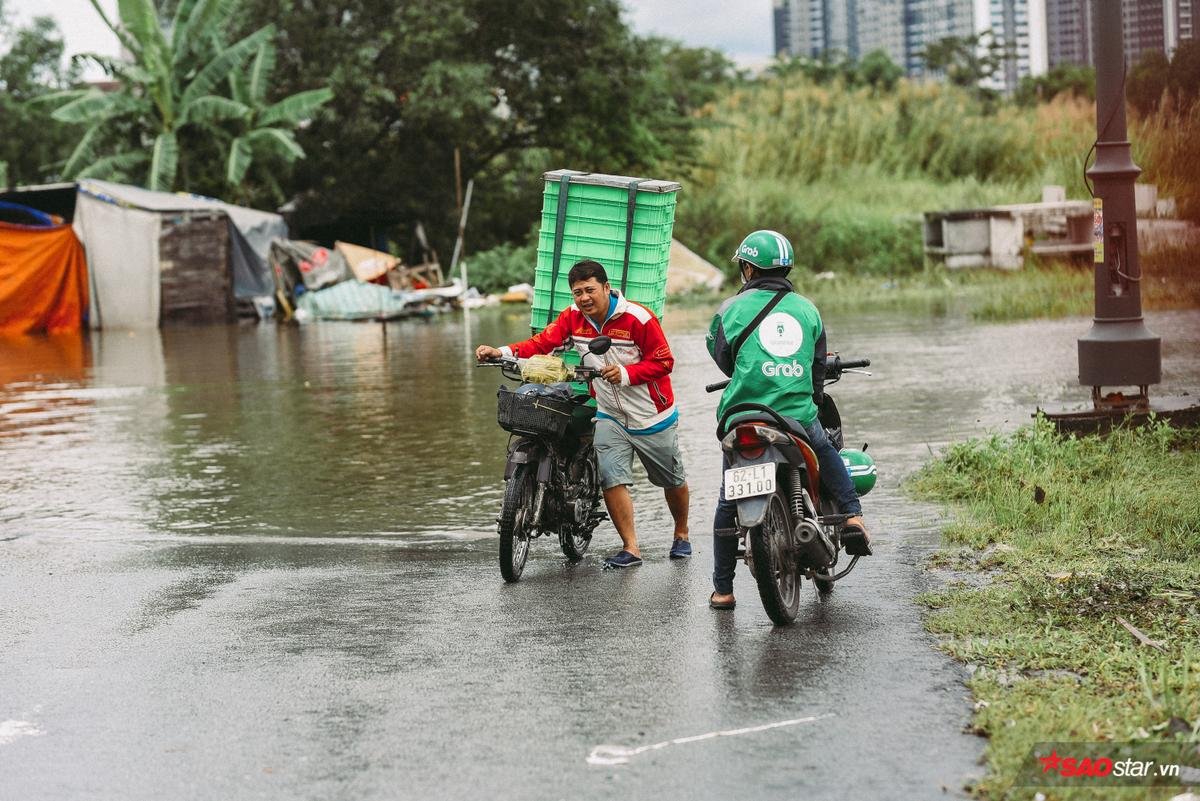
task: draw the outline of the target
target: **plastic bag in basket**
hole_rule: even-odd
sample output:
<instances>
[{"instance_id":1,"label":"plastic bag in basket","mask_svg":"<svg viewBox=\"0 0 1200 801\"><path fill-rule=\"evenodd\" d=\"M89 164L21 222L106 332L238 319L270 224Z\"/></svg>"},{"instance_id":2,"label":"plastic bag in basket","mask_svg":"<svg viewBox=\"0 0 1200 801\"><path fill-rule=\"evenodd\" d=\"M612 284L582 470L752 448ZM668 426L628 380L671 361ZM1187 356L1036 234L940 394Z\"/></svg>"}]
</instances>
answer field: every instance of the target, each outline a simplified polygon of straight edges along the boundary
<instances>
[{"instance_id":1,"label":"plastic bag in basket","mask_svg":"<svg viewBox=\"0 0 1200 801\"><path fill-rule=\"evenodd\" d=\"M549 384L566 381L572 376L572 372L559 357L548 355L534 355L522 363L521 370L522 379L528 382L543 384Z\"/></svg>"}]
</instances>

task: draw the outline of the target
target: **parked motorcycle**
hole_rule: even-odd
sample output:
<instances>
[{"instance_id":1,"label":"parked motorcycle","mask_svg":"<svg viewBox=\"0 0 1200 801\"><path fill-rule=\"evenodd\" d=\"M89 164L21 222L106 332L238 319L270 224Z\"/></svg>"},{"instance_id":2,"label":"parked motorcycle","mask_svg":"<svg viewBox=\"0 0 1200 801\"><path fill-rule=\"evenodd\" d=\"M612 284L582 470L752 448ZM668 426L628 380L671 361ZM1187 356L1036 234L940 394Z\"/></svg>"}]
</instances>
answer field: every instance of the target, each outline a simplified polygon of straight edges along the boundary
<instances>
[{"instance_id":1,"label":"parked motorcycle","mask_svg":"<svg viewBox=\"0 0 1200 801\"><path fill-rule=\"evenodd\" d=\"M582 560L591 542L592 531L608 516L601 510L602 494L592 436L595 409L589 395L573 393L564 386L525 382L516 391L502 385L498 391L497 417L499 425L511 434L505 471L505 492L498 520L500 570L505 582L518 582L524 569L532 540L543 535L557 535L562 552L572 561ZM505 377L522 382L521 359L506 357L480 363L500 367ZM574 381L590 381L600 376L601 368L578 365L571 370ZM611 348L611 338L599 335L589 342L589 353L601 358Z\"/></svg>"},{"instance_id":2,"label":"parked motorcycle","mask_svg":"<svg viewBox=\"0 0 1200 801\"><path fill-rule=\"evenodd\" d=\"M760 403L738 403L728 409L718 424L718 437L731 465L723 475L725 498L736 503L738 535L743 539L742 557L753 574L764 607L773 623L783 626L794 621L800 602L802 578L813 580L821 593L831 592L836 582L851 572L860 557L854 556L846 568L837 572L841 528L849 516L838 513L832 499L821 495L818 461L801 424ZM875 483L876 469L864 446L861 450L843 449L842 421L832 396L826 393L818 417L847 466L859 495L865 495ZM871 363L869 359L843 361L835 355L827 361L825 384L836 383L845 372L860 372ZM706 386L708 392L718 391L729 384L728 380Z\"/></svg>"}]
</instances>

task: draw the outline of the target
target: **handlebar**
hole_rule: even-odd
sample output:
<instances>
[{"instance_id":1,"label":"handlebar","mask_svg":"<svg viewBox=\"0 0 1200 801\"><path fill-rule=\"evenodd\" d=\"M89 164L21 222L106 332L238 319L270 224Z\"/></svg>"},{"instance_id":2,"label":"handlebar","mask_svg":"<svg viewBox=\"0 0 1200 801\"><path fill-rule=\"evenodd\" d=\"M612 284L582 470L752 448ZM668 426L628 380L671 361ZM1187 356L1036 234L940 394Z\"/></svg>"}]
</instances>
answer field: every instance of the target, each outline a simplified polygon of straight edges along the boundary
<instances>
[{"instance_id":1,"label":"handlebar","mask_svg":"<svg viewBox=\"0 0 1200 801\"><path fill-rule=\"evenodd\" d=\"M480 367L492 366L499 367L506 376L514 380L522 380L519 371L520 360L515 357L503 357L478 361L475 366ZM582 365L576 365L571 368L573 372L572 377L567 380L589 382L599 377L601 372L599 368L590 367Z\"/></svg>"},{"instance_id":2,"label":"handlebar","mask_svg":"<svg viewBox=\"0 0 1200 801\"><path fill-rule=\"evenodd\" d=\"M869 367L872 361L868 358L851 360L843 360L837 355L833 355L826 361L826 382L831 383L839 379L844 371ZM706 385L705 392L710 393L724 389L730 382L730 378L725 380Z\"/></svg>"}]
</instances>

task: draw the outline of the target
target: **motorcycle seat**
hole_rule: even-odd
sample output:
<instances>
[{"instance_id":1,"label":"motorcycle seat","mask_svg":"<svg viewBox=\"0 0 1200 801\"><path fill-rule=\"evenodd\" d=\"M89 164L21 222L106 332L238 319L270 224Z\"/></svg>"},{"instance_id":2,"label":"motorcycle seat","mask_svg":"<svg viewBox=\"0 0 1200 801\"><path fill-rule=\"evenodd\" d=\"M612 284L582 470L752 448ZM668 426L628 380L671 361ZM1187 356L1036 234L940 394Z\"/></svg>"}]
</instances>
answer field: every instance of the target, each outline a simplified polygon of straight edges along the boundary
<instances>
[{"instance_id":1,"label":"motorcycle seat","mask_svg":"<svg viewBox=\"0 0 1200 801\"><path fill-rule=\"evenodd\" d=\"M732 415L727 419L726 428L731 429L738 424L750 422L757 422L773 428L779 428L778 422L769 416L757 411L746 411ZM810 445L809 438L804 426L796 419L783 415L779 415L780 419L787 424L787 431Z\"/></svg>"}]
</instances>

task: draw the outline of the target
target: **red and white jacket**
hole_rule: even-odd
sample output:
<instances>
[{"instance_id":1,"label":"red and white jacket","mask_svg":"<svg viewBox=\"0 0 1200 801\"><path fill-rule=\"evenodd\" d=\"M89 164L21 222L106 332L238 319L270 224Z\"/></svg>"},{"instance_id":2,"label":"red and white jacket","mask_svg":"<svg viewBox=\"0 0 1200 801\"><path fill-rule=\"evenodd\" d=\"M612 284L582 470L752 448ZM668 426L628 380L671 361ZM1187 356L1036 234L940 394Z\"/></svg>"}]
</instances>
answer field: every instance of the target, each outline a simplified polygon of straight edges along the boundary
<instances>
[{"instance_id":1,"label":"red and white jacket","mask_svg":"<svg viewBox=\"0 0 1200 801\"><path fill-rule=\"evenodd\" d=\"M574 304L565 310L542 331L529 339L500 348L505 355L527 358L533 355L564 351L572 347L580 353L583 364L596 367L614 364L621 368L621 384L617 385L599 379L592 382L591 394L596 398L598 412L612 418L633 433L668 425L677 415L669 375L673 368L674 358L659 321L649 309L614 292L617 298L616 308L599 328ZM612 338L612 348L602 358L590 353L587 343L602 334Z\"/></svg>"}]
</instances>

